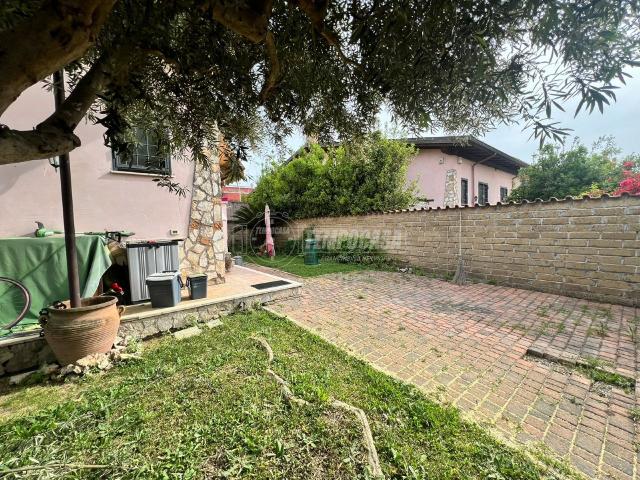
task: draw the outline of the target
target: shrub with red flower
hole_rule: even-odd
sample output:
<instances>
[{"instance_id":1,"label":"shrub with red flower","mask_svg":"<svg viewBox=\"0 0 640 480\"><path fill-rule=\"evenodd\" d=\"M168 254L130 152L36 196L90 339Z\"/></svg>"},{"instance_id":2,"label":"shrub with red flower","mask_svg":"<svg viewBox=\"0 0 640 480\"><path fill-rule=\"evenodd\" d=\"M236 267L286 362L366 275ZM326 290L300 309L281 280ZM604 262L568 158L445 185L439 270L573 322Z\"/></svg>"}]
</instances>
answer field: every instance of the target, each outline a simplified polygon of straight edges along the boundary
<instances>
[{"instance_id":1,"label":"shrub with red flower","mask_svg":"<svg viewBox=\"0 0 640 480\"><path fill-rule=\"evenodd\" d=\"M626 193L634 195L640 195L640 162L639 158L634 160L628 160L623 163L623 178L618 187L613 194L619 195L623 193Z\"/></svg>"}]
</instances>

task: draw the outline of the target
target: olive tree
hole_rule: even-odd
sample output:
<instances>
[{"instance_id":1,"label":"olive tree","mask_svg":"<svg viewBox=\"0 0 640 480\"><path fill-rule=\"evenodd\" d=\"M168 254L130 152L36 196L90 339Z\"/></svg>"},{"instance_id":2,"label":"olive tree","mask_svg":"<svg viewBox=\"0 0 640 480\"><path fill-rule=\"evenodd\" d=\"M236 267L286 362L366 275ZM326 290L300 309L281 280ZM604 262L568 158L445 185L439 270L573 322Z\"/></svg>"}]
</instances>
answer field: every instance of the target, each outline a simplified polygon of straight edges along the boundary
<instances>
[{"instance_id":1,"label":"olive tree","mask_svg":"<svg viewBox=\"0 0 640 480\"><path fill-rule=\"evenodd\" d=\"M278 140L297 126L324 141L341 139L368 131L382 105L404 126L413 130L436 128L477 135L499 122L523 121L539 139L562 136L564 129L552 121L552 113L570 99L580 98L580 108L601 109L615 99L614 83L624 82L628 67L639 64L639 0L607 0L578 2L571 0L442 1L438 0L176 0L3 0L0 6L0 116L28 88L64 68L69 80L69 96L53 113L24 131L0 124L0 165L50 157L71 151L81 143L73 131L84 116L106 127L106 144L118 151L128 148L132 125L154 128L164 134L167 149L191 152L196 160L205 160L204 149L217 141L221 131L233 157L242 159L245 145L266 135Z\"/></svg>"}]
</instances>

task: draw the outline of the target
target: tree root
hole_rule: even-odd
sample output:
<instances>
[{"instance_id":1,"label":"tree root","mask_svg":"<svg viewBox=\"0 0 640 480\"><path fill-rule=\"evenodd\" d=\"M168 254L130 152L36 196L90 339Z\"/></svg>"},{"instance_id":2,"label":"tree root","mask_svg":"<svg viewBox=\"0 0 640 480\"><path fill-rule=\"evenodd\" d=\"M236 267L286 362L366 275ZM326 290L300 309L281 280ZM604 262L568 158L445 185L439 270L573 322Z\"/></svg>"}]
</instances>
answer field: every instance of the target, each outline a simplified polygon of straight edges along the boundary
<instances>
[{"instance_id":1,"label":"tree root","mask_svg":"<svg viewBox=\"0 0 640 480\"><path fill-rule=\"evenodd\" d=\"M267 362L269 365L273 362L274 358L273 350L269 344L264 338L260 337L252 337L252 339L261 345L266 352L267 354Z\"/></svg>"},{"instance_id":2,"label":"tree root","mask_svg":"<svg viewBox=\"0 0 640 480\"><path fill-rule=\"evenodd\" d=\"M284 379L283 379L274 372L271 369L267 368L267 373L274 378L275 381L280 385L281 391L288 403L292 404L301 405L309 405L309 402L303 399L296 397L291 390Z\"/></svg>"},{"instance_id":3,"label":"tree root","mask_svg":"<svg viewBox=\"0 0 640 480\"><path fill-rule=\"evenodd\" d=\"M374 478L384 478L380 464L372 434L368 420L363 410L346 403L339 400L333 400L331 404L335 408L347 411L355 415L358 419L361 425L363 438L367 452L368 463Z\"/></svg>"},{"instance_id":4,"label":"tree root","mask_svg":"<svg viewBox=\"0 0 640 480\"><path fill-rule=\"evenodd\" d=\"M374 478L384 479L384 477L368 420L363 410L346 403L339 400L332 400L330 404L333 408L342 410L350 413L356 416L361 426L363 439L367 453L367 459L370 470ZM270 365L274 359L273 350L267 341L261 337L252 337L265 351L267 355L267 364L266 372L279 384L281 391L287 402L291 405L305 406L311 404L306 400L295 396L285 380L271 370Z\"/></svg>"}]
</instances>

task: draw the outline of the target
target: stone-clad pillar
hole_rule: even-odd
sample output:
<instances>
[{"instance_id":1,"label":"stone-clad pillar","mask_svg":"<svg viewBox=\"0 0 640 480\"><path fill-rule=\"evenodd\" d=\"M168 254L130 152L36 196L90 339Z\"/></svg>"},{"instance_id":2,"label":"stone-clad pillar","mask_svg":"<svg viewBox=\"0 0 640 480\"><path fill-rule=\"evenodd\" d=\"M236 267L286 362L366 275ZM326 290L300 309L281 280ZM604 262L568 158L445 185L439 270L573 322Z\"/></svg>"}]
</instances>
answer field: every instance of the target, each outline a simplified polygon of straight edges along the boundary
<instances>
[{"instance_id":1,"label":"stone-clad pillar","mask_svg":"<svg viewBox=\"0 0 640 480\"><path fill-rule=\"evenodd\" d=\"M184 242L181 263L181 273L185 275L192 273L207 273L210 281L223 284L225 275L224 256L226 249L224 242L222 206L221 201L222 193L219 160L214 153L210 158L209 165L196 164L194 171L190 220L187 237Z\"/></svg>"},{"instance_id":2,"label":"stone-clad pillar","mask_svg":"<svg viewBox=\"0 0 640 480\"><path fill-rule=\"evenodd\" d=\"M453 207L459 203L458 190L457 171L454 169L449 169L446 173L445 184L444 203L443 201L445 207Z\"/></svg>"}]
</instances>

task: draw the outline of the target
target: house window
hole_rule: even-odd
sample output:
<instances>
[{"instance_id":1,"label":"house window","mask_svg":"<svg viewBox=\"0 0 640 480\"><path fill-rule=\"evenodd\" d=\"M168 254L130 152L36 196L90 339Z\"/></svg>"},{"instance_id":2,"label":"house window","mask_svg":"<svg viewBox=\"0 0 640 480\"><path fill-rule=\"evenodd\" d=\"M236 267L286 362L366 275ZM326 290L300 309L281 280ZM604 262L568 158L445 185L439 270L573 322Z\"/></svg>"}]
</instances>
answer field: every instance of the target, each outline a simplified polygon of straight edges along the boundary
<instances>
[{"instance_id":1,"label":"house window","mask_svg":"<svg viewBox=\"0 0 640 480\"><path fill-rule=\"evenodd\" d=\"M462 177L461 182L461 200L460 198L461 205L466 206L468 205L468 180Z\"/></svg>"},{"instance_id":2,"label":"house window","mask_svg":"<svg viewBox=\"0 0 640 480\"><path fill-rule=\"evenodd\" d=\"M114 152L113 157L113 168L117 171L127 171L162 174L170 174L171 172L169 156L159 151L159 140L157 135L152 132L137 128L135 130L135 143L131 154L125 155L119 155Z\"/></svg>"},{"instance_id":3,"label":"house window","mask_svg":"<svg viewBox=\"0 0 640 480\"><path fill-rule=\"evenodd\" d=\"M484 205L488 203L488 193L489 191L488 184L480 182L478 184L478 204L480 205Z\"/></svg>"},{"instance_id":4,"label":"house window","mask_svg":"<svg viewBox=\"0 0 640 480\"><path fill-rule=\"evenodd\" d=\"M500 201L502 202L506 202L508 197L508 191L507 187L500 187Z\"/></svg>"}]
</instances>

